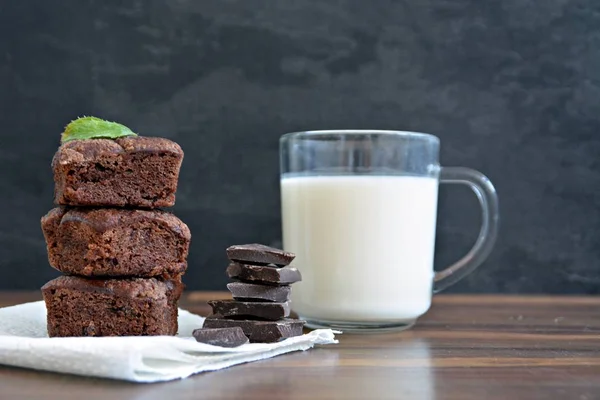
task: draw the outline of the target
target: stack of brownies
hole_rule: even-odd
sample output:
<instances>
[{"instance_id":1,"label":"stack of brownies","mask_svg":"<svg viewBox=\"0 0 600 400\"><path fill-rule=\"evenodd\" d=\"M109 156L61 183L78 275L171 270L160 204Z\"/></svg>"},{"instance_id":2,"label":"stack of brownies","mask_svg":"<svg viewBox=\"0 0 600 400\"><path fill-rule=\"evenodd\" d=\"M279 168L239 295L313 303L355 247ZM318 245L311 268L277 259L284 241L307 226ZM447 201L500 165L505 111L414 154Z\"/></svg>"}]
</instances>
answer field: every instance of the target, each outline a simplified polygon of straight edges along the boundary
<instances>
[{"instance_id":1,"label":"stack of brownies","mask_svg":"<svg viewBox=\"0 0 600 400\"><path fill-rule=\"evenodd\" d=\"M183 159L183 153L179 145L167 139L135 136L128 136L115 139L92 139L67 141L59 148L52 161L55 185L55 202L58 206L42 218L42 227L46 241L50 265L65 274L43 286L42 290L47 309L48 333L50 337L63 336L98 336L173 335L177 333L177 303L183 289L181 278L187 268L187 258L191 236L188 226L172 214L156 208L174 206L180 167Z\"/></svg>"},{"instance_id":2,"label":"stack of brownies","mask_svg":"<svg viewBox=\"0 0 600 400\"><path fill-rule=\"evenodd\" d=\"M232 246L227 249L227 256L231 262L226 271L228 276L236 281L227 285L235 300L215 300L209 301L213 314L206 318L203 328L193 333L197 340L204 335L205 329L241 328L243 332L250 342L275 342L288 337L301 335L304 321L290 318L290 305L289 298L292 284L301 280L301 274L296 268L288 266L296 255L285 251L258 244L249 244Z\"/></svg>"}]
</instances>

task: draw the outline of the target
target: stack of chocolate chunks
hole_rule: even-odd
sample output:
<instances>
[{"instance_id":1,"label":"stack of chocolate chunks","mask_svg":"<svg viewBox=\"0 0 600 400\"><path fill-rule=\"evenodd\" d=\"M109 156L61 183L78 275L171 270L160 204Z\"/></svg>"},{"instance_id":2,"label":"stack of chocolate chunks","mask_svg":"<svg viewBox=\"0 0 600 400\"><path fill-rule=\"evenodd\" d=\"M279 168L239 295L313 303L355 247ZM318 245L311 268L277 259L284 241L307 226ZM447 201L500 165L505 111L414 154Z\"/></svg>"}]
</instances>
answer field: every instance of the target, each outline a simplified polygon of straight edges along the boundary
<instances>
[{"instance_id":1,"label":"stack of chocolate chunks","mask_svg":"<svg viewBox=\"0 0 600 400\"><path fill-rule=\"evenodd\" d=\"M183 289L181 278L187 268L187 258L191 236L188 227L174 215L157 208L173 206L183 154L179 145L167 139L135 136L114 139L93 139L68 141L62 144L52 161L55 184L55 202L58 206L43 217L41 223L46 242L50 265L64 274L43 286L42 290L47 309L48 333L50 337L65 336L102 336L173 335L177 333L177 303Z\"/></svg>"},{"instance_id":2,"label":"stack of chocolate chunks","mask_svg":"<svg viewBox=\"0 0 600 400\"><path fill-rule=\"evenodd\" d=\"M226 250L230 262L226 271L229 278L236 280L226 285L233 296L233 300L213 300L208 302L213 312L205 321L202 329L195 330L194 335L197 340L214 344L221 344L227 338L225 345L243 344L246 340L240 333L239 328L250 342L275 342L289 337L301 335L304 321L290 318L290 285L301 280L301 275L297 268L289 266L296 255L285 251L258 244L233 245ZM242 341L236 343L233 337L238 337ZM215 337L217 341L209 342L210 337Z\"/></svg>"}]
</instances>

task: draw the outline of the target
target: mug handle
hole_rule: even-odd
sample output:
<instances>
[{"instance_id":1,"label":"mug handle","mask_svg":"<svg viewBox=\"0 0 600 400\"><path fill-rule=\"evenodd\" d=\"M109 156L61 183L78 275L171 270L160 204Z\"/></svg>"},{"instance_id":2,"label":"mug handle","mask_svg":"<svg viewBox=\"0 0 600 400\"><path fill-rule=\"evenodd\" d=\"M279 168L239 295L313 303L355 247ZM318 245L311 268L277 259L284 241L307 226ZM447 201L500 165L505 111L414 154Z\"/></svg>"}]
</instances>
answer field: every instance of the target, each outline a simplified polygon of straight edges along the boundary
<instances>
[{"instance_id":1,"label":"mug handle","mask_svg":"<svg viewBox=\"0 0 600 400\"><path fill-rule=\"evenodd\" d=\"M435 273L434 279L433 292L437 293L456 283L481 265L489 255L496 240L499 222L499 210L497 194L492 183L485 175L475 170L462 167L442 167L440 171L440 183L464 184L470 187L478 198L482 212L482 223L479 235L471 250L461 259L445 269Z\"/></svg>"}]
</instances>

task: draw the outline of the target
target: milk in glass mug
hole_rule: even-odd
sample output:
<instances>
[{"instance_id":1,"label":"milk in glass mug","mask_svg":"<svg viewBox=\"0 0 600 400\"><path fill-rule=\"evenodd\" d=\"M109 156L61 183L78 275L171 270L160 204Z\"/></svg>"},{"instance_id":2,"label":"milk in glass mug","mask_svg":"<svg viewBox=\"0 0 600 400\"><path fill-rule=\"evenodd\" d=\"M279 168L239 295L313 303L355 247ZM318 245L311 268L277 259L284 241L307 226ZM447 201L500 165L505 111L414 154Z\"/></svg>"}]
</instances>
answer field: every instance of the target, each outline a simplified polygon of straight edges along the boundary
<instances>
[{"instance_id":1,"label":"milk in glass mug","mask_svg":"<svg viewBox=\"0 0 600 400\"><path fill-rule=\"evenodd\" d=\"M293 286L291 308L311 327L326 327L352 331L400 330L408 328L430 308L432 295L457 282L481 264L488 256L496 239L499 215L497 195L491 181L475 170L459 167L440 167L438 160L440 140L434 135L412 132L367 130L333 130L290 133L280 138L281 187L283 238L283 249L297 254L293 264L302 272L303 280ZM455 183L468 185L478 198L482 211L482 224L478 239L468 254L451 266L436 273L433 268L439 183Z\"/></svg>"}]
</instances>

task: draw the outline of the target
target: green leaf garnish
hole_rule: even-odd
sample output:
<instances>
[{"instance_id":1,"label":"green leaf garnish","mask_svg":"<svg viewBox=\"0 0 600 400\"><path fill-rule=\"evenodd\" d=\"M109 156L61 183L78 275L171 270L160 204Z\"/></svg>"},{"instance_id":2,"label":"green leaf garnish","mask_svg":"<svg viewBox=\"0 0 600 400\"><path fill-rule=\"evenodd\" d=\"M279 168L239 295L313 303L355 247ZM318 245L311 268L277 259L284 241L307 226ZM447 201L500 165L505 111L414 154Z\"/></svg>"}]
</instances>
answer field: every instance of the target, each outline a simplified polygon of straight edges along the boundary
<instances>
[{"instance_id":1,"label":"green leaf garnish","mask_svg":"<svg viewBox=\"0 0 600 400\"><path fill-rule=\"evenodd\" d=\"M61 137L61 144L73 140L77 140L103 138L115 139L120 137L131 136L137 136L137 134L133 132L127 127L121 124L104 120L94 117L80 117L67 125Z\"/></svg>"}]
</instances>

